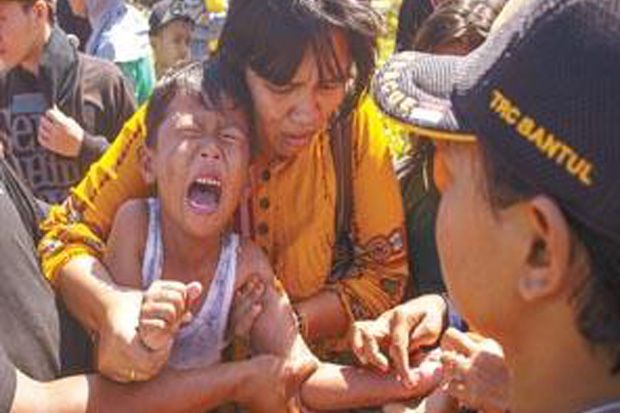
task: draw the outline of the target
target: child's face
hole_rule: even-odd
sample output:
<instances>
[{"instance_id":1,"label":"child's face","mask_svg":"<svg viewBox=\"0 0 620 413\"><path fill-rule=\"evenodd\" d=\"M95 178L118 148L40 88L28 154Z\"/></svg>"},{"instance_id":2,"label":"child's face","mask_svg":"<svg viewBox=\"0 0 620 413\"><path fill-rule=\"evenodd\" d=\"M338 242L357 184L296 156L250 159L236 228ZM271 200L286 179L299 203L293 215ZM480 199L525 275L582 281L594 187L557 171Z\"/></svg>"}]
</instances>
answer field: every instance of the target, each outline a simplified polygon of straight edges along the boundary
<instances>
[{"instance_id":1,"label":"child's face","mask_svg":"<svg viewBox=\"0 0 620 413\"><path fill-rule=\"evenodd\" d=\"M158 132L156 147L152 149L146 149L145 174L147 181L157 184L163 214L171 220L173 224L195 237L208 237L222 232L231 220L240 200L248 168L249 154L249 122L244 112L240 109L208 110L198 97L179 92L173 99Z\"/></svg>"},{"instance_id":2,"label":"child's face","mask_svg":"<svg viewBox=\"0 0 620 413\"><path fill-rule=\"evenodd\" d=\"M188 60L190 56L190 45L192 26L188 21L178 19L169 23L158 32L152 39L152 45L156 61L159 67L164 71L169 68L182 61Z\"/></svg>"}]
</instances>

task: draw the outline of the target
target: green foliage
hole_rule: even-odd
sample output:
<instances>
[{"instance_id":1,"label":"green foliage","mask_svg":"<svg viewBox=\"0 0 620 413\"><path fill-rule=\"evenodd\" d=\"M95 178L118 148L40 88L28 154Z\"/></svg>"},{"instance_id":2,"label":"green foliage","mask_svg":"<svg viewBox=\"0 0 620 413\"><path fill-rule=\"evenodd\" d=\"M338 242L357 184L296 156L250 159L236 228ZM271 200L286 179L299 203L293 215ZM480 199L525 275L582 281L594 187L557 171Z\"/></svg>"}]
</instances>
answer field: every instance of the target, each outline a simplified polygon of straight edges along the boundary
<instances>
[{"instance_id":1,"label":"green foliage","mask_svg":"<svg viewBox=\"0 0 620 413\"><path fill-rule=\"evenodd\" d=\"M401 0L373 0L373 6L384 16L386 29L383 35L379 39L378 44L379 48L378 61L379 66L383 64L389 56L393 55L395 44L396 33L398 22L398 16ZM407 136L401 126L384 118L384 127L385 133L389 140L391 149L395 158L400 158L406 153L409 147L408 140L404 138Z\"/></svg>"}]
</instances>

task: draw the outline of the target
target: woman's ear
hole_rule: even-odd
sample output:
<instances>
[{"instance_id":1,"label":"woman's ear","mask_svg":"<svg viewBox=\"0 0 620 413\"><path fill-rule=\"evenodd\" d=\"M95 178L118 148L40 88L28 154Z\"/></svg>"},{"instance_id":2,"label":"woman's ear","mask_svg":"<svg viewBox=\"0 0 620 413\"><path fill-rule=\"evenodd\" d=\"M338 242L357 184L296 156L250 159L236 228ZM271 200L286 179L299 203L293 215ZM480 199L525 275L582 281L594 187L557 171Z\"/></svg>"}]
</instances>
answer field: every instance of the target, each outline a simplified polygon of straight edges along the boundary
<instances>
[{"instance_id":1,"label":"woman's ear","mask_svg":"<svg viewBox=\"0 0 620 413\"><path fill-rule=\"evenodd\" d=\"M141 171L143 178L148 185L152 185L156 183L156 179L154 163L154 155L153 150L147 147L143 143L138 150L138 154L141 166Z\"/></svg>"},{"instance_id":2,"label":"woman's ear","mask_svg":"<svg viewBox=\"0 0 620 413\"><path fill-rule=\"evenodd\" d=\"M546 196L541 195L533 198L527 202L528 223L530 228L531 236L530 246L524 273L520 275L518 283L519 292L522 298L528 302L553 296L561 292L567 284L571 258L571 234L569 225L565 218L563 213L553 200Z\"/></svg>"}]
</instances>

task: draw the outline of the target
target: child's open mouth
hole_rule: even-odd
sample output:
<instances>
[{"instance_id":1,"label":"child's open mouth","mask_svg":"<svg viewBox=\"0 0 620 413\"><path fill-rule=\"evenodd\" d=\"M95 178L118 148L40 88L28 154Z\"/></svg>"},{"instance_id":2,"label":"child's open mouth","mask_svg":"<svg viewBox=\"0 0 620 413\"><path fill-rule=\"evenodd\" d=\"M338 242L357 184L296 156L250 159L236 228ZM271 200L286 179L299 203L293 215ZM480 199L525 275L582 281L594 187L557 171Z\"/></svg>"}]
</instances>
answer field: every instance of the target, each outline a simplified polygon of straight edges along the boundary
<instances>
[{"instance_id":1,"label":"child's open mouth","mask_svg":"<svg viewBox=\"0 0 620 413\"><path fill-rule=\"evenodd\" d=\"M193 181L189 186L186 197L189 205L192 209L199 213L204 213L208 214L213 213L217 210L220 202L222 190L221 186L221 182L219 178L211 177L200 177Z\"/></svg>"}]
</instances>

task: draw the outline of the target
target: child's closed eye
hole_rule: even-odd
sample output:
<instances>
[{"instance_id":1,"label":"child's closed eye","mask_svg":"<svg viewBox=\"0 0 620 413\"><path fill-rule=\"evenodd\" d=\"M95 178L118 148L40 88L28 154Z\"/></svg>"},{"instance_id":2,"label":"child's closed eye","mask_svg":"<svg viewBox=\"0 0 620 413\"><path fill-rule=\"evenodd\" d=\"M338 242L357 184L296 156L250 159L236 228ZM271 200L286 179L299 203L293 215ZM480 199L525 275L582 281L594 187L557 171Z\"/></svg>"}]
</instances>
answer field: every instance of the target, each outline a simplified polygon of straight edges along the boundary
<instances>
[{"instance_id":1,"label":"child's closed eye","mask_svg":"<svg viewBox=\"0 0 620 413\"><path fill-rule=\"evenodd\" d=\"M219 133L220 138L231 141L238 141L245 140L247 135L237 128L232 127L228 127L228 128L221 129Z\"/></svg>"}]
</instances>

